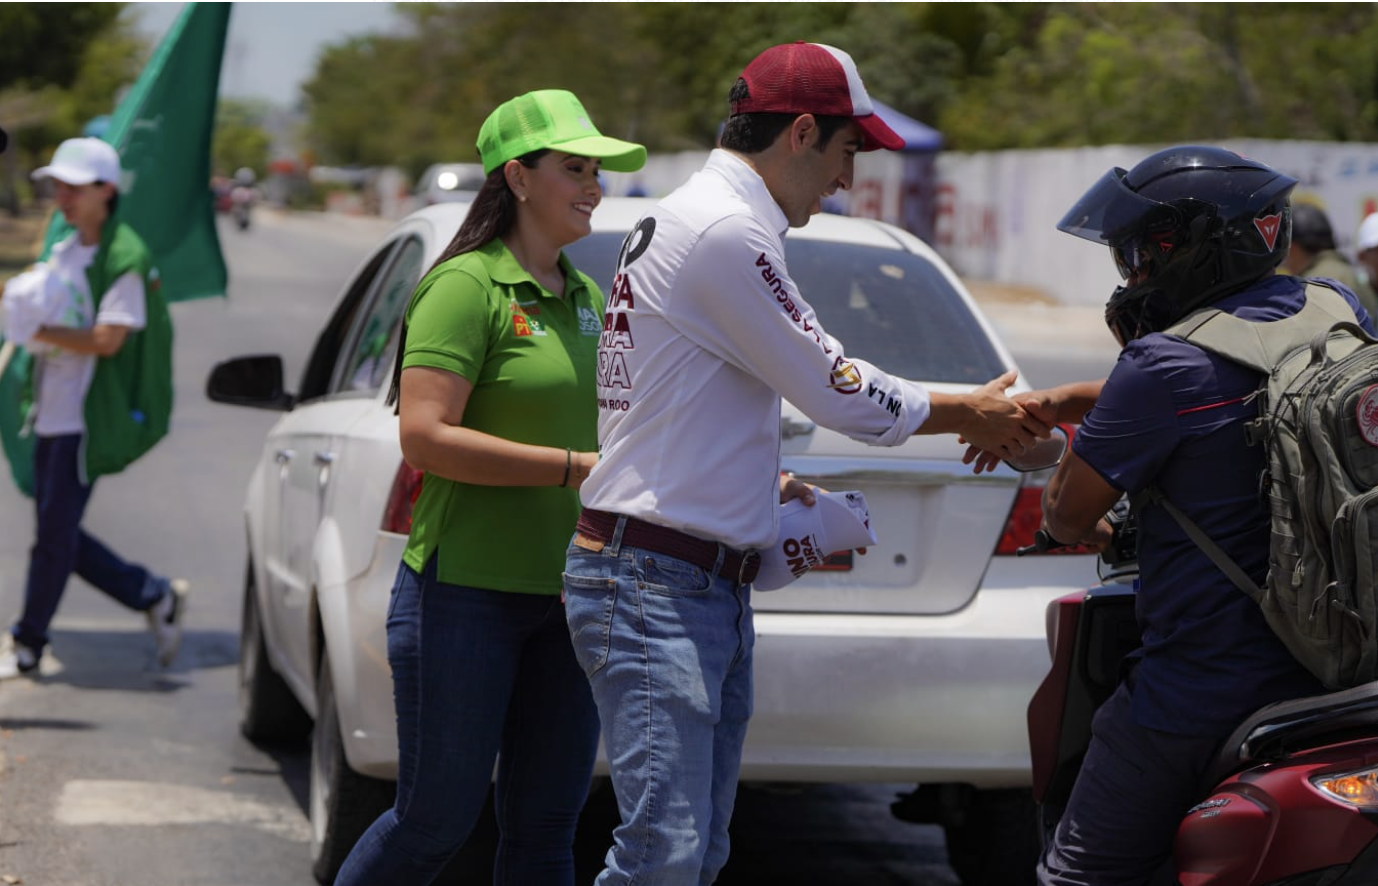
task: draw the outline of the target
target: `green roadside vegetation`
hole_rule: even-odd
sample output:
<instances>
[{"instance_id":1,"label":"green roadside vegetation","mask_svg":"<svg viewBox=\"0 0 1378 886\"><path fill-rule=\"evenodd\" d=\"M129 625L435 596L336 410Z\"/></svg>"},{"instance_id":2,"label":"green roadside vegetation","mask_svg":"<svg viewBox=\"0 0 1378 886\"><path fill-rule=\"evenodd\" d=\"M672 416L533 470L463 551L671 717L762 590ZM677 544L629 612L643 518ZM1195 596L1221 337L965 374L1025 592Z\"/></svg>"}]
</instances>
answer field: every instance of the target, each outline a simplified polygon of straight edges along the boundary
<instances>
[{"instance_id":1,"label":"green roadside vegetation","mask_svg":"<svg viewBox=\"0 0 1378 886\"><path fill-rule=\"evenodd\" d=\"M799 38L843 47L857 59L872 96L941 130L949 150L970 151L1263 138L1378 143L1378 3L740 3L397 3L399 26L384 34L350 37L323 49L294 109L272 108L260 101L221 101L211 165L221 175L247 165L262 177L282 147L267 135L270 119L285 112L295 121L286 132L295 166L398 167L413 179L430 163L470 160L479 122L502 100L531 89L558 86L576 91L605 134L641 141L655 152L706 149L714 143L729 85L748 59L771 44ZM10 153L0 165L0 211L16 212L26 198L21 175L99 115L109 113L152 49L134 28L138 7L120 3L0 4L0 124L12 133Z\"/></svg>"}]
</instances>

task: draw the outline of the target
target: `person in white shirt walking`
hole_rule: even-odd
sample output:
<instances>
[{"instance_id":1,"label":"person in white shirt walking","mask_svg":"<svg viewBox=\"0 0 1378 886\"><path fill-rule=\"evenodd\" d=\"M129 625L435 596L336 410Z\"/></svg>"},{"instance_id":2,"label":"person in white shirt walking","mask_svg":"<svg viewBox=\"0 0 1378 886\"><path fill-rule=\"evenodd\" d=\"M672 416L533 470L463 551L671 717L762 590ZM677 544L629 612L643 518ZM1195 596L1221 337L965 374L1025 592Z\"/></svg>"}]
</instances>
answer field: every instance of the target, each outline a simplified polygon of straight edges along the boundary
<instances>
[{"instance_id":1,"label":"person in white shirt walking","mask_svg":"<svg viewBox=\"0 0 1378 886\"><path fill-rule=\"evenodd\" d=\"M712 883L728 858L728 829L751 701L753 631L750 589L762 549L776 538L779 503L792 498L814 500L808 486L780 474L780 408L783 395L818 423L870 444L898 446L913 434L955 433L1003 451L1016 451L1051 430L1003 395L1016 378L1011 371L968 394L940 394L851 358L823 328L789 276L784 259L784 231L806 224L825 198L851 185L856 152L903 147L903 142L876 114L851 57L836 48L802 42L769 48L748 65L730 93L731 115L706 166L645 216L625 242L609 297L599 349L600 459L581 488L583 510L565 562L566 611L575 651L592 685L622 820L597 885L649 882L662 886Z\"/></svg>"}]
</instances>

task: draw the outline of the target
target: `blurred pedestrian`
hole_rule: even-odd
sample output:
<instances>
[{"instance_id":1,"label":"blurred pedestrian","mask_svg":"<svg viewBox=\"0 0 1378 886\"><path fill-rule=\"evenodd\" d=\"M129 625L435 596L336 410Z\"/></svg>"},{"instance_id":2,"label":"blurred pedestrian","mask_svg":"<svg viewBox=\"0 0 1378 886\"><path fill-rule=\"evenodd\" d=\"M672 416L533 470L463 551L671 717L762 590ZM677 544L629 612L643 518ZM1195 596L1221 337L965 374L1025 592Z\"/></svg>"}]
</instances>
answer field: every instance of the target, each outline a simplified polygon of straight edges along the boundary
<instances>
[{"instance_id":1,"label":"blurred pedestrian","mask_svg":"<svg viewBox=\"0 0 1378 886\"><path fill-rule=\"evenodd\" d=\"M583 511L566 562L566 604L575 650L592 684L622 821L597 884L712 884L728 857L728 831L752 697L753 627L750 592L762 549L777 538L779 503L788 499L815 500L809 487L780 473L780 414L782 394L820 424L874 445L901 445L914 434L959 433L1006 452L1050 431L1004 396L1011 372L966 395L934 392L845 355L841 343L827 334L789 276L783 247L786 228L804 226L836 190L850 188L858 151L901 148L904 142L877 116L850 55L831 47L800 42L770 48L749 63L729 94L730 116L704 168L645 215L627 240L617 268L599 351L600 458L582 489Z\"/></svg>"},{"instance_id":2,"label":"blurred pedestrian","mask_svg":"<svg viewBox=\"0 0 1378 886\"><path fill-rule=\"evenodd\" d=\"M542 90L515 97L492 112L479 131L478 149L486 176L458 233L412 295L394 377L404 458L425 473L386 623L398 723L399 766L397 801L362 836L340 870L336 886L429 884L466 840L483 807L497 760L495 804L499 833L494 883L521 886L573 883L573 837L592 777L600 729L587 682L574 657L560 594L563 553L579 512L578 490L596 459L595 374L604 298L593 280L573 267L561 249L591 232L591 215L600 203L599 167L630 173L644 164L644 147L600 135L575 95L561 90Z\"/></svg>"},{"instance_id":3,"label":"blurred pedestrian","mask_svg":"<svg viewBox=\"0 0 1378 886\"><path fill-rule=\"evenodd\" d=\"M1371 288L1378 289L1378 211L1368 215L1361 223L1356 240L1356 254L1360 268L1366 275L1366 281Z\"/></svg>"},{"instance_id":4,"label":"blurred pedestrian","mask_svg":"<svg viewBox=\"0 0 1378 886\"><path fill-rule=\"evenodd\" d=\"M1323 210L1313 204L1301 202L1292 206L1292 245L1282 267L1286 272L1299 277L1332 279L1341 283L1355 294L1370 316L1378 317L1378 298L1370 284L1361 278L1355 265L1337 249L1331 224Z\"/></svg>"},{"instance_id":5,"label":"blurred pedestrian","mask_svg":"<svg viewBox=\"0 0 1378 886\"><path fill-rule=\"evenodd\" d=\"M57 207L75 231L54 246L47 260L7 285L5 294L29 313L27 326L20 321L18 310L7 310L8 338L34 355L32 404L26 419L36 440L33 467L36 537L31 551L22 614L13 627L0 638L0 679L37 671L49 641L49 629L72 572L128 608L146 613L162 666L170 664L179 646L188 582L167 578L124 560L80 527L97 476L118 471L140 455L166 431L151 428L152 412L166 413L171 407L171 325L152 256L138 234L117 218L121 164L114 147L93 137L64 140L48 165L33 172L33 179L52 179ZM147 402L146 397L157 401L157 410L138 410L130 404Z\"/></svg>"}]
</instances>

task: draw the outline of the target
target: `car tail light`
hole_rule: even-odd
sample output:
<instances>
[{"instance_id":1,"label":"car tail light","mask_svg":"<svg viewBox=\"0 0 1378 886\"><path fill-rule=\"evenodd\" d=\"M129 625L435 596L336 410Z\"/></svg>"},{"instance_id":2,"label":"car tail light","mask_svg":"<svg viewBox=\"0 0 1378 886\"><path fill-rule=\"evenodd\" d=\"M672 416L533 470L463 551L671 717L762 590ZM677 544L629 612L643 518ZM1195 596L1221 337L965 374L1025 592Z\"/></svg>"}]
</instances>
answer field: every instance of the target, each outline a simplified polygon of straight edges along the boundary
<instances>
[{"instance_id":1,"label":"car tail light","mask_svg":"<svg viewBox=\"0 0 1378 886\"><path fill-rule=\"evenodd\" d=\"M422 488L423 472L414 468L402 460L395 475L388 498L380 528L382 531L408 535L411 527L413 507Z\"/></svg>"}]
</instances>

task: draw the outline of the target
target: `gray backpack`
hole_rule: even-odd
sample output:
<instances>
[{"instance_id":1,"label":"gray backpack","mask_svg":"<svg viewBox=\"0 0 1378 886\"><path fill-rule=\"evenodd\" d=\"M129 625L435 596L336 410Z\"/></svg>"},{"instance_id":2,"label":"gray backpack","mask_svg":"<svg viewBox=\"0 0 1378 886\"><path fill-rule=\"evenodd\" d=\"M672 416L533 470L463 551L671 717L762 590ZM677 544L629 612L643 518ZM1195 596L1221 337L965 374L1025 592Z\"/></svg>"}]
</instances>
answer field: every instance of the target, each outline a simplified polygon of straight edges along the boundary
<instances>
[{"instance_id":1,"label":"gray backpack","mask_svg":"<svg viewBox=\"0 0 1378 886\"><path fill-rule=\"evenodd\" d=\"M1154 486L1135 498L1135 504L1160 503L1216 565L1262 608L1267 621L1298 661L1332 690L1378 680L1378 354L1378 342L1359 326L1350 304L1334 290L1310 282L1303 309L1289 318L1256 324L1213 308L1198 310L1164 331L1265 374L1256 396L1260 415L1246 425L1246 442L1265 446L1266 469L1262 487L1271 511L1269 571L1260 588L1226 553Z\"/></svg>"}]
</instances>

